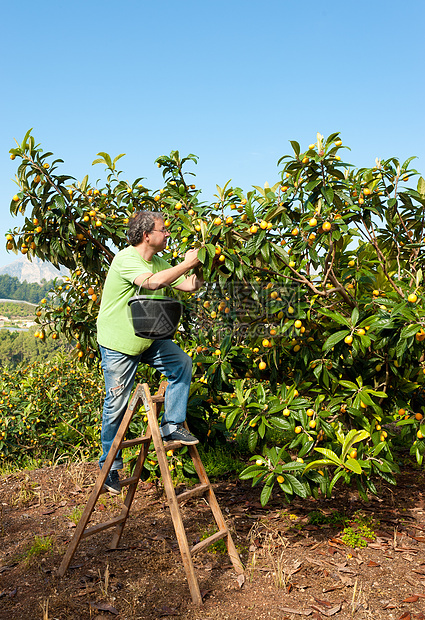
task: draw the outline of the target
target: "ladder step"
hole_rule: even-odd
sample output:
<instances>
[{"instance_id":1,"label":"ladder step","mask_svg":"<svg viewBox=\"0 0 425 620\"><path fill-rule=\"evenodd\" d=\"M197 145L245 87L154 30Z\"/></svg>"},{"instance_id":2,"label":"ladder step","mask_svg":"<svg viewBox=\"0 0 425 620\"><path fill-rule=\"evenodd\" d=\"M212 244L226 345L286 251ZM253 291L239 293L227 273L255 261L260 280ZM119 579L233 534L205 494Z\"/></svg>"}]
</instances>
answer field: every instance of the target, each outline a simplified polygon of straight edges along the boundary
<instances>
[{"instance_id":1,"label":"ladder step","mask_svg":"<svg viewBox=\"0 0 425 620\"><path fill-rule=\"evenodd\" d=\"M228 530L227 528L223 530L220 530L214 534L198 543L192 547L190 551L192 556L195 554L219 540L222 539L228 535Z\"/></svg>"},{"instance_id":2,"label":"ladder step","mask_svg":"<svg viewBox=\"0 0 425 620\"><path fill-rule=\"evenodd\" d=\"M120 480L121 487L126 486L139 481L139 479L137 476L134 476L130 477Z\"/></svg>"},{"instance_id":3,"label":"ladder step","mask_svg":"<svg viewBox=\"0 0 425 620\"><path fill-rule=\"evenodd\" d=\"M163 403L165 400L165 396L152 395L151 397L153 402L156 403Z\"/></svg>"},{"instance_id":4,"label":"ladder step","mask_svg":"<svg viewBox=\"0 0 425 620\"><path fill-rule=\"evenodd\" d=\"M203 495L210 487L210 485L206 483L201 484L197 485L192 488L181 493L176 496L177 501L180 502L193 497L197 497Z\"/></svg>"},{"instance_id":5,"label":"ladder step","mask_svg":"<svg viewBox=\"0 0 425 620\"><path fill-rule=\"evenodd\" d=\"M125 440L121 442L120 448L125 448L130 447L144 443L151 442L151 437L140 436L129 440Z\"/></svg>"},{"instance_id":6,"label":"ladder step","mask_svg":"<svg viewBox=\"0 0 425 620\"><path fill-rule=\"evenodd\" d=\"M179 441L170 441L163 444L166 451L170 450L171 449L173 450L178 449L185 446Z\"/></svg>"},{"instance_id":7,"label":"ladder step","mask_svg":"<svg viewBox=\"0 0 425 620\"><path fill-rule=\"evenodd\" d=\"M91 535L102 531L109 528L117 525L121 523L126 520L126 515L124 516L114 517L108 521L92 526L86 529L85 530L80 538L85 538Z\"/></svg>"},{"instance_id":8,"label":"ladder step","mask_svg":"<svg viewBox=\"0 0 425 620\"><path fill-rule=\"evenodd\" d=\"M120 483L121 487L130 485L131 484L135 482L138 482L139 480L140 479L135 476L131 476L133 477L130 477L120 480ZM108 492L108 490L103 486L101 490L101 494Z\"/></svg>"}]
</instances>

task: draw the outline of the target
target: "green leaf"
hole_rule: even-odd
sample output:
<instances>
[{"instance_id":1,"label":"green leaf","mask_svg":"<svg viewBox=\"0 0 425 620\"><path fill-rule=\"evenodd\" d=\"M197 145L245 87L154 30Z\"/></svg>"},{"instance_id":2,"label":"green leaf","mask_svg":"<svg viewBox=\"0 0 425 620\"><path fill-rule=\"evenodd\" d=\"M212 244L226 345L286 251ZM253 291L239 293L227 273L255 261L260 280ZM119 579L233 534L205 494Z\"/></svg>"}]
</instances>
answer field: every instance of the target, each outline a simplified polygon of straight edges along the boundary
<instances>
[{"instance_id":1,"label":"green leaf","mask_svg":"<svg viewBox=\"0 0 425 620\"><path fill-rule=\"evenodd\" d=\"M342 449L341 457L343 461L351 448L354 444L364 440L365 439L370 437L370 433L365 430L361 430L351 429L345 438Z\"/></svg>"},{"instance_id":2,"label":"green leaf","mask_svg":"<svg viewBox=\"0 0 425 620\"><path fill-rule=\"evenodd\" d=\"M274 481L270 484L266 483L263 488L260 497L260 501L262 506L265 506L269 500L273 489L273 485Z\"/></svg>"},{"instance_id":3,"label":"green leaf","mask_svg":"<svg viewBox=\"0 0 425 620\"><path fill-rule=\"evenodd\" d=\"M269 420L272 425L276 428L280 430L290 431L291 425L287 420L273 416Z\"/></svg>"},{"instance_id":4,"label":"green leaf","mask_svg":"<svg viewBox=\"0 0 425 620\"><path fill-rule=\"evenodd\" d=\"M359 474L363 473L360 465L357 460L350 458L345 461L345 466L349 469L355 473Z\"/></svg>"},{"instance_id":5,"label":"green leaf","mask_svg":"<svg viewBox=\"0 0 425 620\"><path fill-rule=\"evenodd\" d=\"M125 156L125 154L123 153L118 155L114 158L112 168L115 169L115 165L117 161L121 158Z\"/></svg>"},{"instance_id":6,"label":"green leaf","mask_svg":"<svg viewBox=\"0 0 425 620\"><path fill-rule=\"evenodd\" d=\"M324 344L323 345L322 349L324 353L328 352L333 347L351 333L350 332L349 330L343 330L335 333L328 337Z\"/></svg>"},{"instance_id":7,"label":"green leaf","mask_svg":"<svg viewBox=\"0 0 425 620\"><path fill-rule=\"evenodd\" d=\"M342 465L343 464L341 459L340 459L336 453L329 449L325 448L315 447L315 451L319 452L325 456L334 463L338 465Z\"/></svg>"},{"instance_id":8,"label":"green leaf","mask_svg":"<svg viewBox=\"0 0 425 620\"><path fill-rule=\"evenodd\" d=\"M263 466L255 465L250 465L241 472L239 476L242 479L249 479L254 477L259 473L265 470Z\"/></svg>"},{"instance_id":9,"label":"green leaf","mask_svg":"<svg viewBox=\"0 0 425 620\"><path fill-rule=\"evenodd\" d=\"M338 480L343 476L344 476L344 472L345 473L343 469L339 469L335 474L333 477L329 487L329 493L332 493L333 488Z\"/></svg>"},{"instance_id":10,"label":"green leaf","mask_svg":"<svg viewBox=\"0 0 425 620\"><path fill-rule=\"evenodd\" d=\"M200 262L203 264L205 263L206 256L207 254L207 250L205 246L199 249L198 252L197 256Z\"/></svg>"},{"instance_id":11,"label":"green leaf","mask_svg":"<svg viewBox=\"0 0 425 620\"><path fill-rule=\"evenodd\" d=\"M32 127L31 129L27 131L24 137L23 141L21 145L21 150L23 150L24 151L27 145L27 141L29 137L32 130Z\"/></svg>"},{"instance_id":12,"label":"green leaf","mask_svg":"<svg viewBox=\"0 0 425 620\"><path fill-rule=\"evenodd\" d=\"M257 432L253 429L251 429L248 436L248 447L251 452L254 452L255 449L258 441L258 436Z\"/></svg>"},{"instance_id":13,"label":"green leaf","mask_svg":"<svg viewBox=\"0 0 425 620\"><path fill-rule=\"evenodd\" d=\"M318 469L322 467L323 466L331 465L335 466L337 464L333 461L328 459L318 459L320 460L313 461L309 463L308 464L305 468L303 473L305 474L307 472L311 469Z\"/></svg>"},{"instance_id":14,"label":"green leaf","mask_svg":"<svg viewBox=\"0 0 425 620\"><path fill-rule=\"evenodd\" d=\"M420 330L421 326L417 324L412 324L414 325L408 325L404 327L401 331L400 336L400 338L408 338L414 335Z\"/></svg>"},{"instance_id":15,"label":"green leaf","mask_svg":"<svg viewBox=\"0 0 425 620\"><path fill-rule=\"evenodd\" d=\"M339 384L351 390L356 391L358 390L358 386L354 383L346 380L341 380L340 379Z\"/></svg>"},{"instance_id":16,"label":"green leaf","mask_svg":"<svg viewBox=\"0 0 425 620\"><path fill-rule=\"evenodd\" d=\"M425 197L425 180L422 176L418 179L417 190L420 195Z\"/></svg>"},{"instance_id":17,"label":"green leaf","mask_svg":"<svg viewBox=\"0 0 425 620\"><path fill-rule=\"evenodd\" d=\"M340 314L326 309L320 308L317 310L322 314L332 319L336 322L341 325L345 325L346 327L351 328L351 324L349 320L347 318Z\"/></svg>"},{"instance_id":18,"label":"green leaf","mask_svg":"<svg viewBox=\"0 0 425 620\"><path fill-rule=\"evenodd\" d=\"M290 141L290 142L292 146L296 156L298 157L300 154L300 144L296 141Z\"/></svg>"},{"instance_id":19,"label":"green leaf","mask_svg":"<svg viewBox=\"0 0 425 620\"><path fill-rule=\"evenodd\" d=\"M286 473L285 472L285 477L286 479L290 484L295 494L302 498L307 498L308 494L306 489L304 485L294 476L290 474Z\"/></svg>"},{"instance_id":20,"label":"green leaf","mask_svg":"<svg viewBox=\"0 0 425 620\"><path fill-rule=\"evenodd\" d=\"M322 187L321 190L324 197L329 206L333 204L334 197L334 193L332 188L330 187Z\"/></svg>"}]
</instances>

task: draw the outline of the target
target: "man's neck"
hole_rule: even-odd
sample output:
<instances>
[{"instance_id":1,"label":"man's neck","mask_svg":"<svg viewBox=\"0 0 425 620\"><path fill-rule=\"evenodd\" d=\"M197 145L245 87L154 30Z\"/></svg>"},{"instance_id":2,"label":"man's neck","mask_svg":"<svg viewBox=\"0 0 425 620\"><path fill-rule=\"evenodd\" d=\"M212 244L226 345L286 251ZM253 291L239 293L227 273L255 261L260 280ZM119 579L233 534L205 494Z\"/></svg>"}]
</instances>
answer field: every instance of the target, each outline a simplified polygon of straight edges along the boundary
<instances>
[{"instance_id":1,"label":"man's neck","mask_svg":"<svg viewBox=\"0 0 425 620\"><path fill-rule=\"evenodd\" d=\"M153 257L156 253L155 249L143 242L142 242L137 245L133 246L144 260L150 263Z\"/></svg>"}]
</instances>

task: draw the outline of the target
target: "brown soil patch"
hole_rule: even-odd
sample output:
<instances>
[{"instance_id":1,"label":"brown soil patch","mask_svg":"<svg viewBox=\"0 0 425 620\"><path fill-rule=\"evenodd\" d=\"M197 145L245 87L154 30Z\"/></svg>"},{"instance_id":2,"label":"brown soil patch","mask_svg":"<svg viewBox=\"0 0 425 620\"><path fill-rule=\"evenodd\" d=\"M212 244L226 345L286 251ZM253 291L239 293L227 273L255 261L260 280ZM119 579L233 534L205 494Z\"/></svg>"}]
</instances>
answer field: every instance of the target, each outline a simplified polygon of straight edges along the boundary
<instances>
[{"instance_id":1,"label":"brown soil patch","mask_svg":"<svg viewBox=\"0 0 425 620\"><path fill-rule=\"evenodd\" d=\"M288 507L278 495L264 510L259 503L259 490L239 481L216 483L214 487L221 506L231 526L246 569L245 582L241 588L226 553L207 551L194 557L204 605L196 609L191 600L169 512L162 489L141 482L118 550L108 551L111 529L82 541L65 577L59 580L55 574L73 532L72 513L85 505L97 473L94 463L20 472L0 479L0 618L6 620L101 620L117 618L123 620L174 618L185 620L227 619L236 620L322 618L392 620L425 619L425 512L424 473L415 469L402 472L398 487L382 486L381 497L365 505L354 492L342 488L331 500L296 500ZM374 519L372 527L377 537L365 548L353 550L343 544L340 536L341 526L329 521L336 512L352 515L358 510ZM192 499L181 508L190 543L196 543L213 524L212 516L204 499ZM120 498L102 495L93 517L94 523L117 513ZM28 559L27 554L36 537L51 536L53 549ZM322 511L324 523L311 524L311 511Z\"/></svg>"}]
</instances>

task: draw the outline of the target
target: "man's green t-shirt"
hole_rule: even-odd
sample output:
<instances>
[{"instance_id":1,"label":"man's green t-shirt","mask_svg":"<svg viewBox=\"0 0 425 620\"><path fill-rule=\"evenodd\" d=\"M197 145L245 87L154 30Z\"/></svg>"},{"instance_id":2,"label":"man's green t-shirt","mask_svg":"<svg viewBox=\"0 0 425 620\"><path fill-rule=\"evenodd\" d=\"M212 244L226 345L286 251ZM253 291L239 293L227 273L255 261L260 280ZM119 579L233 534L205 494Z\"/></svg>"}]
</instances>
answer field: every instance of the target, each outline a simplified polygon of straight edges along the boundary
<instances>
[{"instance_id":1,"label":"man's green t-shirt","mask_svg":"<svg viewBox=\"0 0 425 620\"><path fill-rule=\"evenodd\" d=\"M101 346L130 355L136 355L141 353L149 347L153 341L149 339L144 339L135 335L131 318L131 313L127 303L131 297L137 294L139 288L134 284L134 280L140 275L158 272L167 269L171 266L163 259L155 255L150 262L143 259L133 246L129 246L117 253L112 262L105 281L97 324L97 341ZM164 289L152 291L144 289L142 294L165 295ZM186 277L182 276L173 283L174 287L184 281Z\"/></svg>"}]
</instances>

